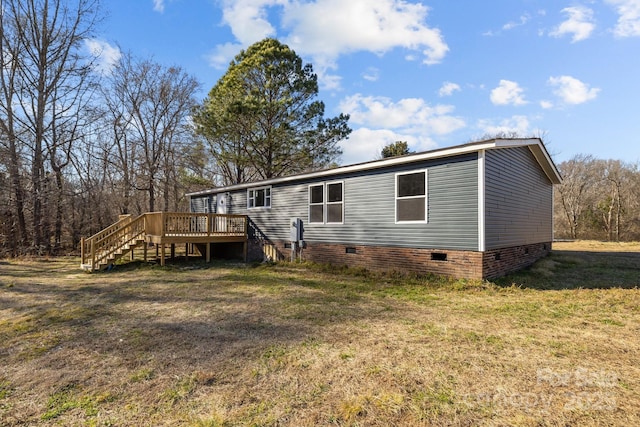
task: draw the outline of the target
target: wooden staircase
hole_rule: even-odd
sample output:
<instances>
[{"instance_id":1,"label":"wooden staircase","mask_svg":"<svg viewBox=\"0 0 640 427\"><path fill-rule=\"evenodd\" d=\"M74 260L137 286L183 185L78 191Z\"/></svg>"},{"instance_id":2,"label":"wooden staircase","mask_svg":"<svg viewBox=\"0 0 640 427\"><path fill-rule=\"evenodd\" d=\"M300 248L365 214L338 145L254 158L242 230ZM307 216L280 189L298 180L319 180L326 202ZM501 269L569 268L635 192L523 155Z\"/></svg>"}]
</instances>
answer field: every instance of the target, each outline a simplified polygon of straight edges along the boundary
<instances>
[{"instance_id":1,"label":"wooden staircase","mask_svg":"<svg viewBox=\"0 0 640 427\"><path fill-rule=\"evenodd\" d=\"M100 270L113 264L125 255L131 253L136 247L144 247L145 262L147 258L147 247L150 243L161 247L161 264L164 265L165 255L165 244L204 244L207 262L210 258L210 244L221 242L238 242L243 243L244 256L246 261L248 220L247 216L204 213L187 213L153 212L143 214L137 217L130 215L124 215L115 223L92 236L81 240L81 268L92 271Z\"/></svg>"},{"instance_id":2,"label":"wooden staircase","mask_svg":"<svg viewBox=\"0 0 640 427\"><path fill-rule=\"evenodd\" d=\"M81 245L81 268L93 271L102 269L115 263L119 259L130 252L135 248L146 244L145 218L145 214L135 217L130 215L122 216L119 221L106 228L87 239L82 238Z\"/></svg>"}]
</instances>

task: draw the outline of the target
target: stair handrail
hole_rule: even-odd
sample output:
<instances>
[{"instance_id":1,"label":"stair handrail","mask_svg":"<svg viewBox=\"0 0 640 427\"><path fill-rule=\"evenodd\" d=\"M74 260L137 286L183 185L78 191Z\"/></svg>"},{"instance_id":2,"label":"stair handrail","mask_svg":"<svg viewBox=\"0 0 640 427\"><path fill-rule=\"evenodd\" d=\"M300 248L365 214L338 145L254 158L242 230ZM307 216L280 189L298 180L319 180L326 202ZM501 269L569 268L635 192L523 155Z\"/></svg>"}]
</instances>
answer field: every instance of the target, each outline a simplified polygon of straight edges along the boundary
<instances>
[{"instance_id":1,"label":"stair handrail","mask_svg":"<svg viewBox=\"0 0 640 427\"><path fill-rule=\"evenodd\" d=\"M145 213L134 218L130 215L122 218L118 221L90 237L81 240L81 252L82 264L89 264L92 270L98 268L100 262L107 259L112 255L145 233Z\"/></svg>"}]
</instances>

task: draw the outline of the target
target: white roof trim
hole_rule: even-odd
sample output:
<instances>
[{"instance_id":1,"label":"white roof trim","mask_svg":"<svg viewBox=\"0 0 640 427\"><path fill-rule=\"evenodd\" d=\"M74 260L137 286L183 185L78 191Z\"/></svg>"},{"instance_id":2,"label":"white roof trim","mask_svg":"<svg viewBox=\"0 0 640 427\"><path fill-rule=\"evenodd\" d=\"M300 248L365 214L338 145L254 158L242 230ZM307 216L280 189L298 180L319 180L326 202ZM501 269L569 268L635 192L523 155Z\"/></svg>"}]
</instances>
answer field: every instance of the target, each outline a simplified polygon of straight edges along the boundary
<instances>
[{"instance_id":1,"label":"white roof trim","mask_svg":"<svg viewBox=\"0 0 640 427\"><path fill-rule=\"evenodd\" d=\"M561 177L542 142L539 138L494 139L413 154L345 166L313 172L227 186L186 194L188 197L245 189L253 187L280 184L315 178L321 178L350 173L377 169L441 158L451 157L486 150L519 147L529 147L552 183L557 184L561 183Z\"/></svg>"}]
</instances>

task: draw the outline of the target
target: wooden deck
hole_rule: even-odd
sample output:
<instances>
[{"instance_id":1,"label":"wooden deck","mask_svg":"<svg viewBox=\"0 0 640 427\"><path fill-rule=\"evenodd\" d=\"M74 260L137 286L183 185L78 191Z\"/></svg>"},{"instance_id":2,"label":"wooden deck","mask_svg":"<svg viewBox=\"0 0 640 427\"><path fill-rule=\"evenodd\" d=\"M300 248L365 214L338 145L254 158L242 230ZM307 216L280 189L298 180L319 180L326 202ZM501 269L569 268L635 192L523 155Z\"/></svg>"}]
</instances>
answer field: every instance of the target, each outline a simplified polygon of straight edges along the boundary
<instances>
[{"instance_id":1,"label":"wooden deck","mask_svg":"<svg viewBox=\"0 0 640 427\"><path fill-rule=\"evenodd\" d=\"M243 243L243 253L246 262L248 220L246 216L238 215L162 212L144 213L136 218L129 215L121 217L119 221L90 237L81 241L81 267L92 271L100 269L113 263L127 253L132 253L135 248L142 247L144 251L144 260L147 261L149 245L153 245L159 254L161 266L165 264L166 254L166 246L170 245L173 254L176 244L205 244L205 259L210 262L210 243L237 242Z\"/></svg>"}]
</instances>

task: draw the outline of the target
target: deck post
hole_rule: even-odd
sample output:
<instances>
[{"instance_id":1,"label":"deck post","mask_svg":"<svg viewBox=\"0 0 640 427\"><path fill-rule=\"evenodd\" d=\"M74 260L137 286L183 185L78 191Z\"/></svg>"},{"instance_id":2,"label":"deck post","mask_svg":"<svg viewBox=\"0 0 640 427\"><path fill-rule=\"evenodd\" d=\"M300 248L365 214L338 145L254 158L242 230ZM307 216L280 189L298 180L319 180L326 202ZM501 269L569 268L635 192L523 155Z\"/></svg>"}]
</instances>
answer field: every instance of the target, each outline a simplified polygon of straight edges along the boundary
<instances>
[{"instance_id":1,"label":"deck post","mask_svg":"<svg viewBox=\"0 0 640 427\"><path fill-rule=\"evenodd\" d=\"M165 266L165 244L163 243L161 243L161 266Z\"/></svg>"},{"instance_id":2,"label":"deck post","mask_svg":"<svg viewBox=\"0 0 640 427\"><path fill-rule=\"evenodd\" d=\"M91 242L91 267L92 271L95 271L96 269L96 264L95 266L96 261L95 246L95 239L92 239Z\"/></svg>"},{"instance_id":3,"label":"deck post","mask_svg":"<svg viewBox=\"0 0 640 427\"><path fill-rule=\"evenodd\" d=\"M207 263L209 263L211 259L211 244L212 243L209 242L205 243L206 248L205 251L205 259Z\"/></svg>"},{"instance_id":4,"label":"deck post","mask_svg":"<svg viewBox=\"0 0 640 427\"><path fill-rule=\"evenodd\" d=\"M143 245L144 251L144 262L147 263L148 255L148 243L145 241Z\"/></svg>"},{"instance_id":5,"label":"deck post","mask_svg":"<svg viewBox=\"0 0 640 427\"><path fill-rule=\"evenodd\" d=\"M245 216L244 221L244 237L243 250L244 262L246 263L248 259L248 216Z\"/></svg>"},{"instance_id":6,"label":"deck post","mask_svg":"<svg viewBox=\"0 0 640 427\"><path fill-rule=\"evenodd\" d=\"M85 238L83 237L81 237L81 243L80 241L81 247L81 264L84 264L85 262Z\"/></svg>"},{"instance_id":7,"label":"deck post","mask_svg":"<svg viewBox=\"0 0 640 427\"><path fill-rule=\"evenodd\" d=\"M185 243L185 261L188 261L189 259L189 243Z\"/></svg>"}]
</instances>

